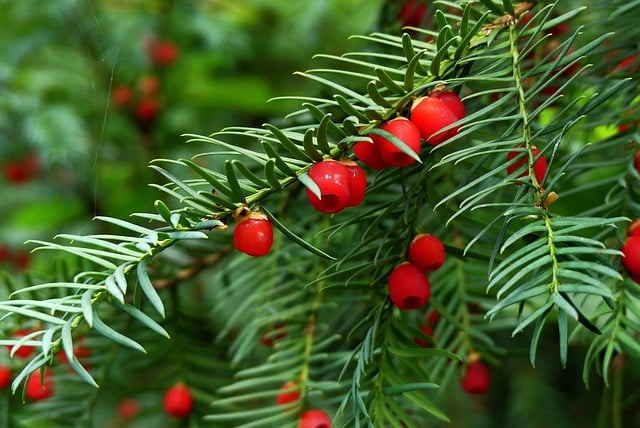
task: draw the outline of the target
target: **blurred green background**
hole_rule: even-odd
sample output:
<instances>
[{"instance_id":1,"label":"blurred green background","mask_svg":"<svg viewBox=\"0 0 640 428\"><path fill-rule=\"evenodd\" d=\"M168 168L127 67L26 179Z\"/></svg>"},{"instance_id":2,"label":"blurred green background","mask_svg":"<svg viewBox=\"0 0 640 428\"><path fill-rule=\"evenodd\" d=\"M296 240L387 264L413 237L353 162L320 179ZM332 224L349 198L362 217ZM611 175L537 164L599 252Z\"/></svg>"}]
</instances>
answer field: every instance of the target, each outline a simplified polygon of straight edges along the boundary
<instances>
[{"instance_id":1,"label":"blurred green background","mask_svg":"<svg viewBox=\"0 0 640 428\"><path fill-rule=\"evenodd\" d=\"M187 143L183 133L209 134L229 125L256 126L292 110L290 101L266 101L276 96L314 93L310 81L292 75L309 67L313 53L342 53L355 43L347 37L371 31L377 23L382 1L358 0L204 0L200 1L92 0L20 1L0 0L0 164L3 172L0 178L0 269L16 272L30 265L36 270L47 270L46 264L38 266L37 256L32 261L23 242L28 239L49 239L58 232L85 233L97 225L89 220L97 214L124 218L133 212L148 210L159 193L146 184L160 179L146 165L151 159L190 157L207 148Z\"/></svg>"}]
</instances>

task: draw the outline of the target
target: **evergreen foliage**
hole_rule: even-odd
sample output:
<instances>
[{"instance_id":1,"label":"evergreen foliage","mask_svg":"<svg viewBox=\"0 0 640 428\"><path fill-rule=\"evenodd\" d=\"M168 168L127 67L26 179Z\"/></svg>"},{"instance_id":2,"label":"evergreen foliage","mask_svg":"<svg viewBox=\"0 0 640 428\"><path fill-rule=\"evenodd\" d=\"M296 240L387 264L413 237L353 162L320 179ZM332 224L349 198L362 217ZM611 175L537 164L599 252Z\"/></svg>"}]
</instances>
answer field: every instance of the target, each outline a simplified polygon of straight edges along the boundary
<instances>
[{"instance_id":1,"label":"evergreen foliage","mask_svg":"<svg viewBox=\"0 0 640 428\"><path fill-rule=\"evenodd\" d=\"M436 426L446 420L453 426L471 426L455 391L464 366L479 357L491 367L495 382L507 385L485 405L504 400L498 421L475 417L474 426L528 426L533 405L553 399L547 411L563 414L561 392L534 380L540 373L556 372L555 361L596 390L603 386L603 403L634 405L637 401L619 373L640 359L639 288L620 265L620 249L630 220L640 215L637 199L639 174L634 167L638 128L618 133L616 126L638 122L637 69L616 69L615 64L637 49L639 2L593 1L583 8L556 3L481 0L430 3L431 25L407 28L402 35L386 30L353 37L357 49L344 54L317 54L315 67L296 75L320 85L319 94L283 96L301 107L261 127L231 126L209 135L186 134L187 142L206 149L189 158L155 159L150 166L159 178L153 185L159 195L152 210L123 218L96 216L113 232L92 234L64 233L50 241L32 241L37 253L66 254L54 279L5 278L9 297L0 303L2 345L34 345L37 351L14 378L11 388L19 397L29 373L53 365L57 392L48 400L9 409L8 397L0 408L7 426L92 426L116 405L101 396L138 396L145 411L135 419L143 426L166 426L150 403L177 380L191 386L197 404L188 426L296 427L301 409L320 408L331 414L334 426ZM353 158L352 145L370 139L383 121L408 114L414 99L442 87L460 94L468 114L449 128L460 127L459 133L438 146L423 146L419 162L404 168L368 169L369 187L363 204L330 216L314 211L306 200L305 188L315 189L308 168L324 159ZM428 308L401 312L388 301L386 279L392 268L406 259L408 244L417 233L432 233L444 241L448 257L442 268L428 275L433 289ZM254 259L232 250L233 213L245 208L266 213L278 232L270 255ZM302 398L283 407L274 401L286 381L298 382ZM597 413L587 405L575 419L548 417L549 426L579 426ZM600 426L622 426L623 409L601 406ZM430 309L441 314L431 338L419 330ZM549 165L543 179L536 177L534 163L544 155ZM25 326L33 332L20 339L10 338L12 331ZM526 166L509 175L506 168L525 158ZM77 357L74 348L90 347L91 356ZM572 23L565 34L552 34L564 23ZM57 354L64 353L72 370L60 363ZM519 151L518 158L507 162L508 152Z\"/></svg>"}]
</instances>

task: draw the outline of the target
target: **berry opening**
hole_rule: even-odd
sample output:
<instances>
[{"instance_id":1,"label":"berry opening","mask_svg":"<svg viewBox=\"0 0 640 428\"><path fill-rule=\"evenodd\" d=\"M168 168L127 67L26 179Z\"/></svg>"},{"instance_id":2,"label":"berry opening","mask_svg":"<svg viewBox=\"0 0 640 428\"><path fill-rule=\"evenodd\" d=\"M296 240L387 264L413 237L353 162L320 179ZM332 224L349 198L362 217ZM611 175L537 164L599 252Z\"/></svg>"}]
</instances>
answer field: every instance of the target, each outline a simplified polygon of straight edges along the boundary
<instances>
[{"instance_id":1,"label":"berry opening","mask_svg":"<svg viewBox=\"0 0 640 428\"><path fill-rule=\"evenodd\" d=\"M403 300L403 303L406 308L416 308L420 307L422 303L422 299L420 297L416 296L409 296Z\"/></svg>"}]
</instances>

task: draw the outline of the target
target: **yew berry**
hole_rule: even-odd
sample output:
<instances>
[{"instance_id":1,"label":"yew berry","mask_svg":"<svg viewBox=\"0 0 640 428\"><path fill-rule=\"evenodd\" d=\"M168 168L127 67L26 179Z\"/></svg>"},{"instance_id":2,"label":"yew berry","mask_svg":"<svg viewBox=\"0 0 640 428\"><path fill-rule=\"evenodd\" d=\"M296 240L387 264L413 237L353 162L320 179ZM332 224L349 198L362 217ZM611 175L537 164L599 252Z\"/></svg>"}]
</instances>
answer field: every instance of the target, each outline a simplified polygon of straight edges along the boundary
<instances>
[{"instance_id":1,"label":"yew berry","mask_svg":"<svg viewBox=\"0 0 640 428\"><path fill-rule=\"evenodd\" d=\"M537 182L541 183L547 171L547 161L544 155L540 155L540 151L534 145L532 152L535 159L534 166L534 172ZM527 164L526 154L522 151L512 151L507 154L506 162L509 162L520 154L522 158L507 167L507 173L510 175L521 169L521 168ZM528 173L525 169L518 177L524 177L528 175Z\"/></svg>"},{"instance_id":2,"label":"yew berry","mask_svg":"<svg viewBox=\"0 0 640 428\"><path fill-rule=\"evenodd\" d=\"M420 136L420 132L413 122L404 117L397 117L381 125L380 129L388 132L400 140L412 150L417 155L419 155L421 143ZM388 165L398 167L404 167L413 164L416 160L411 156L404 152L388 139L380 135L372 134L372 138L378 145L379 152L384 162Z\"/></svg>"},{"instance_id":3,"label":"yew berry","mask_svg":"<svg viewBox=\"0 0 640 428\"><path fill-rule=\"evenodd\" d=\"M189 415L193 406L193 398L191 392L187 386L181 383L178 383L167 390L164 397L164 410L170 417L177 418L183 418Z\"/></svg>"},{"instance_id":4,"label":"yew berry","mask_svg":"<svg viewBox=\"0 0 640 428\"><path fill-rule=\"evenodd\" d=\"M400 20L403 26L411 26L416 27L420 26L423 22L424 17L427 11L427 4L414 0L409 0L402 6L398 13L398 17Z\"/></svg>"},{"instance_id":5,"label":"yew berry","mask_svg":"<svg viewBox=\"0 0 640 428\"><path fill-rule=\"evenodd\" d=\"M381 170L387 167L387 163L383 160L379 150L378 143L372 139L372 142L364 141L360 141L355 144L352 149L356 157L366 165L373 169Z\"/></svg>"},{"instance_id":6,"label":"yew berry","mask_svg":"<svg viewBox=\"0 0 640 428\"><path fill-rule=\"evenodd\" d=\"M634 165L637 172L640 173L640 152L638 152L635 157Z\"/></svg>"},{"instance_id":7,"label":"yew berry","mask_svg":"<svg viewBox=\"0 0 640 428\"><path fill-rule=\"evenodd\" d=\"M16 356L20 358L27 358L31 356L34 351L34 347L29 345L23 345L13 350L14 346L10 345L8 347L9 352ZM13 335L14 339L15 338L23 337L30 333L30 331L26 329L18 329Z\"/></svg>"},{"instance_id":8,"label":"yew berry","mask_svg":"<svg viewBox=\"0 0 640 428\"><path fill-rule=\"evenodd\" d=\"M640 218L636 218L629 226L627 232L627 237L636 236L640 236Z\"/></svg>"},{"instance_id":9,"label":"yew berry","mask_svg":"<svg viewBox=\"0 0 640 428\"><path fill-rule=\"evenodd\" d=\"M306 190L307 196L311 205L317 210L323 213L330 214L336 213L341 211L348 206L351 196L350 192L351 184L351 175L346 166L339 162L331 159L327 159L313 165L310 169L308 174L320 189L321 196L319 199L308 187Z\"/></svg>"},{"instance_id":10,"label":"yew berry","mask_svg":"<svg viewBox=\"0 0 640 428\"><path fill-rule=\"evenodd\" d=\"M257 212L252 212L247 218L243 219L236 225L233 235L234 245L237 250L254 257L259 257L268 254L272 246L274 237L272 224L265 214Z\"/></svg>"},{"instance_id":11,"label":"yew berry","mask_svg":"<svg viewBox=\"0 0 640 428\"><path fill-rule=\"evenodd\" d=\"M131 88L127 85L118 85L113 88L112 94L111 94L114 101L117 106L122 107L126 106L130 104L133 98L133 92Z\"/></svg>"},{"instance_id":12,"label":"yew berry","mask_svg":"<svg viewBox=\"0 0 640 428\"><path fill-rule=\"evenodd\" d=\"M138 414L140 409L139 402L134 398L125 398L119 402L117 408L117 413L120 418L124 420L130 419L134 417Z\"/></svg>"},{"instance_id":13,"label":"yew berry","mask_svg":"<svg viewBox=\"0 0 640 428\"><path fill-rule=\"evenodd\" d=\"M5 389L11 382L11 378L12 374L10 368L2 364L0 364L0 391Z\"/></svg>"},{"instance_id":14,"label":"yew berry","mask_svg":"<svg viewBox=\"0 0 640 428\"><path fill-rule=\"evenodd\" d=\"M7 162L2 165L2 171L5 179L9 182L15 184L23 184L29 181L35 177L39 168L39 163L37 157L33 154L26 154L23 158Z\"/></svg>"},{"instance_id":15,"label":"yew berry","mask_svg":"<svg viewBox=\"0 0 640 428\"><path fill-rule=\"evenodd\" d=\"M159 78L154 75L147 75L140 78L138 82L138 88L140 92L143 96L153 96L157 94L160 90L161 84Z\"/></svg>"},{"instance_id":16,"label":"yew berry","mask_svg":"<svg viewBox=\"0 0 640 428\"><path fill-rule=\"evenodd\" d=\"M151 45L150 57L151 61L154 65L163 66L167 66L171 64L177 60L179 56L179 50L177 46L172 42L168 41L157 41Z\"/></svg>"},{"instance_id":17,"label":"yew berry","mask_svg":"<svg viewBox=\"0 0 640 428\"><path fill-rule=\"evenodd\" d=\"M367 179L364 171L356 162L348 160L342 161L348 170L350 175L350 196L347 205L349 207L357 206L361 204L365 195L367 184Z\"/></svg>"},{"instance_id":18,"label":"yew berry","mask_svg":"<svg viewBox=\"0 0 640 428\"><path fill-rule=\"evenodd\" d=\"M430 297L430 284L426 274L413 264L409 262L403 262L394 268L389 276L388 283L389 293L392 303L400 309L404 310L415 309L424 306L428 301Z\"/></svg>"},{"instance_id":19,"label":"yew berry","mask_svg":"<svg viewBox=\"0 0 640 428\"><path fill-rule=\"evenodd\" d=\"M151 123L156 117L160 109L158 101L153 98L142 98L137 104L135 108L135 116L139 123L143 125L147 125Z\"/></svg>"},{"instance_id":20,"label":"yew berry","mask_svg":"<svg viewBox=\"0 0 640 428\"><path fill-rule=\"evenodd\" d=\"M428 96L437 98L444 102L447 107L455 114L458 119L461 119L465 117L465 109L464 105L461 100L457 94L451 91L434 91Z\"/></svg>"},{"instance_id":21,"label":"yew berry","mask_svg":"<svg viewBox=\"0 0 640 428\"><path fill-rule=\"evenodd\" d=\"M299 400L301 395L298 384L293 381L287 381L281 386L280 391L276 398L276 403L279 405L285 405L289 403L295 402Z\"/></svg>"},{"instance_id":22,"label":"yew berry","mask_svg":"<svg viewBox=\"0 0 640 428\"><path fill-rule=\"evenodd\" d=\"M28 379L25 393L27 398L33 401L39 401L44 400L52 396L54 389L53 375L50 369L47 366L44 371L44 375L42 377L40 371L35 371L31 373Z\"/></svg>"},{"instance_id":23,"label":"yew berry","mask_svg":"<svg viewBox=\"0 0 640 428\"><path fill-rule=\"evenodd\" d=\"M278 323L273 330L269 331L262 335L260 339L260 343L265 346L273 346L275 340L280 340L286 337L286 329L285 331L286 323Z\"/></svg>"},{"instance_id":24,"label":"yew berry","mask_svg":"<svg viewBox=\"0 0 640 428\"><path fill-rule=\"evenodd\" d=\"M434 326L427 324L426 324L422 326L421 325L420 330L424 335L428 337L432 337L434 332ZM428 347L432 344L431 343L419 337L414 337L414 341L418 346L423 347Z\"/></svg>"},{"instance_id":25,"label":"yew berry","mask_svg":"<svg viewBox=\"0 0 640 428\"><path fill-rule=\"evenodd\" d=\"M459 118L450 107L450 103L434 96L419 97L413 102L411 110L410 119L417 127L422 138L430 145L438 145L458 133L458 127L453 128L443 132L439 132L444 128L456 122Z\"/></svg>"},{"instance_id":26,"label":"yew berry","mask_svg":"<svg viewBox=\"0 0 640 428\"><path fill-rule=\"evenodd\" d=\"M488 369L481 361L474 361L468 363L464 374L461 380L461 386L463 390L469 394L477 395L486 393L488 391L490 384L490 374Z\"/></svg>"},{"instance_id":27,"label":"yew berry","mask_svg":"<svg viewBox=\"0 0 640 428\"><path fill-rule=\"evenodd\" d=\"M331 420L329 416L324 411L317 409L313 409L307 411L303 413L299 422L299 428L331 428Z\"/></svg>"},{"instance_id":28,"label":"yew berry","mask_svg":"<svg viewBox=\"0 0 640 428\"><path fill-rule=\"evenodd\" d=\"M21 252L15 253L12 259L12 262L15 268L22 271L26 270L30 266L31 262L31 256L29 252L23 252L25 251Z\"/></svg>"},{"instance_id":29,"label":"yew berry","mask_svg":"<svg viewBox=\"0 0 640 428\"><path fill-rule=\"evenodd\" d=\"M640 236L629 236L626 240L621 249L622 253L622 264L632 276L639 277L640 275Z\"/></svg>"},{"instance_id":30,"label":"yew berry","mask_svg":"<svg viewBox=\"0 0 640 428\"><path fill-rule=\"evenodd\" d=\"M11 256L11 252L10 248L6 245L4 244L0 244L0 263L6 262L10 260Z\"/></svg>"},{"instance_id":31,"label":"yew berry","mask_svg":"<svg viewBox=\"0 0 640 428\"><path fill-rule=\"evenodd\" d=\"M409 246L408 255L410 261L417 267L424 272L429 272L434 271L440 268L444 262L446 256L445 249L440 239L435 236L428 234L418 234L412 241Z\"/></svg>"}]
</instances>

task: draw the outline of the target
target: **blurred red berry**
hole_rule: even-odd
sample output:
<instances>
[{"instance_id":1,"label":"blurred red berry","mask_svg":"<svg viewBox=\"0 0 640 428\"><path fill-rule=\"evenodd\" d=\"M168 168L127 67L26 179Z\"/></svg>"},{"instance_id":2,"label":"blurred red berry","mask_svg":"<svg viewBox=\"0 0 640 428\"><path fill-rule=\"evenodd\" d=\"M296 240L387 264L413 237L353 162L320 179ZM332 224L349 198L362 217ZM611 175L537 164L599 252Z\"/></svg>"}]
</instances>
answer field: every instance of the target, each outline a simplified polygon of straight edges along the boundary
<instances>
[{"instance_id":1,"label":"blurred red berry","mask_svg":"<svg viewBox=\"0 0 640 428\"><path fill-rule=\"evenodd\" d=\"M10 260L11 256L11 252L10 248L6 245L2 244L0 244L0 263L6 262Z\"/></svg>"},{"instance_id":2,"label":"blurred red berry","mask_svg":"<svg viewBox=\"0 0 640 428\"><path fill-rule=\"evenodd\" d=\"M140 408L138 400L134 398L123 398L118 404L117 409L117 413L120 418L124 420L130 419L136 416L139 412Z\"/></svg>"},{"instance_id":3,"label":"blurred red berry","mask_svg":"<svg viewBox=\"0 0 640 428\"><path fill-rule=\"evenodd\" d=\"M133 98L133 92L131 88L127 85L116 85L112 91L112 98L118 107L123 107L128 106L131 102Z\"/></svg>"},{"instance_id":4,"label":"blurred red berry","mask_svg":"<svg viewBox=\"0 0 640 428\"><path fill-rule=\"evenodd\" d=\"M27 270L31 263L31 254L28 252L23 252L25 251L14 254L12 261L13 265L19 270L23 270L21 271Z\"/></svg>"},{"instance_id":5,"label":"blurred red berry","mask_svg":"<svg viewBox=\"0 0 640 428\"><path fill-rule=\"evenodd\" d=\"M11 382L12 374L11 369L7 366L3 364L0 364L0 391L5 389L9 386Z\"/></svg>"},{"instance_id":6,"label":"blurred red berry","mask_svg":"<svg viewBox=\"0 0 640 428\"><path fill-rule=\"evenodd\" d=\"M276 403L279 405L285 405L289 403L295 402L299 400L301 395L300 391L299 386L296 382L292 381L287 381L281 386L280 391L276 398Z\"/></svg>"},{"instance_id":7,"label":"blurred red berry","mask_svg":"<svg viewBox=\"0 0 640 428\"><path fill-rule=\"evenodd\" d=\"M138 82L138 89L143 97L151 96L155 95L159 93L161 87L161 83L158 77L154 75L147 75L140 78Z\"/></svg>"},{"instance_id":8,"label":"blurred red berry","mask_svg":"<svg viewBox=\"0 0 640 428\"><path fill-rule=\"evenodd\" d=\"M152 98L142 98L137 104L135 110L135 115L139 123L144 124L150 124L156 117L160 109L159 103L156 99Z\"/></svg>"},{"instance_id":9,"label":"blurred red berry","mask_svg":"<svg viewBox=\"0 0 640 428\"><path fill-rule=\"evenodd\" d=\"M191 392L187 386L181 383L180 383L173 386L166 391L164 398L164 410L170 417L177 418L184 418L190 414L193 406L193 398Z\"/></svg>"},{"instance_id":10,"label":"blurred red berry","mask_svg":"<svg viewBox=\"0 0 640 428\"><path fill-rule=\"evenodd\" d=\"M469 394L477 395L486 393L490 386L490 374L488 369L481 361L474 361L468 363L464 374L461 380L462 389Z\"/></svg>"},{"instance_id":11,"label":"blurred red berry","mask_svg":"<svg viewBox=\"0 0 640 428\"><path fill-rule=\"evenodd\" d=\"M31 356L34 351L34 347L29 345L23 345L15 349L13 355L23 359ZM30 333L30 331L26 329L19 329L11 336L14 338L18 338L23 337ZM6 345L10 353L11 353L14 347L14 346L10 345Z\"/></svg>"},{"instance_id":12,"label":"blurred red berry","mask_svg":"<svg viewBox=\"0 0 640 428\"><path fill-rule=\"evenodd\" d=\"M152 64L158 66L167 66L172 64L178 59L179 55L179 50L176 44L170 41L158 41L151 44L150 55L150 59Z\"/></svg>"},{"instance_id":13,"label":"blurred red berry","mask_svg":"<svg viewBox=\"0 0 640 428\"><path fill-rule=\"evenodd\" d=\"M261 336L260 341L261 344L268 347L273 346L274 341L284 339L286 336L286 332L285 327L287 326L283 323L278 323L273 329L267 332Z\"/></svg>"},{"instance_id":14,"label":"blurred red berry","mask_svg":"<svg viewBox=\"0 0 640 428\"><path fill-rule=\"evenodd\" d=\"M532 149L532 153L535 159L534 164L534 172L537 182L541 183L547 171L547 161L544 155L540 155L540 151L534 146ZM510 175L523 168L527 163L527 159L526 155L522 150L518 151L515 150L508 153L507 158L507 163L521 154L522 157L517 161L507 167L507 173ZM517 178L528 176L528 171L525 169Z\"/></svg>"},{"instance_id":15,"label":"blurred red berry","mask_svg":"<svg viewBox=\"0 0 640 428\"><path fill-rule=\"evenodd\" d=\"M398 13L398 17L402 24L402 26L407 26L418 27L422 25L427 11L427 6L424 1L416 0L409 0L402 6Z\"/></svg>"},{"instance_id":16,"label":"blurred red berry","mask_svg":"<svg viewBox=\"0 0 640 428\"><path fill-rule=\"evenodd\" d=\"M23 184L33 179L37 175L39 168L39 162L36 155L31 153L24 156L20 159L6 162L2 165L3 174L5 179L9 182L15 184Z\"/></svg>"},{"instance_id":17,"label":"blurred red berry","mask_svg":"<svg viewBox=\"0 0 640 428\"><path fill-rule=\"evenodd\" d=\"M54 384L52 372L47 366L44 370L44 375L42 378L40 371L35 371L31 373L28 379L25 393L27 398L33 401L40 401L51 397L54 391Z\"/></svg>"},{"instance_id":18,"label":"blurred red berry","mask_svg":"<svg viewBox=\"0 0 640 428\"><path fill-rule=\"evenodd\" d=\"M331 420L329 416L324 411L317 409L313 409L307 411L303 413L299 422L299 428L331 428Z\"/></svg>"}]
</instances>

